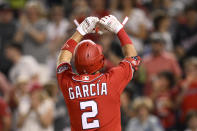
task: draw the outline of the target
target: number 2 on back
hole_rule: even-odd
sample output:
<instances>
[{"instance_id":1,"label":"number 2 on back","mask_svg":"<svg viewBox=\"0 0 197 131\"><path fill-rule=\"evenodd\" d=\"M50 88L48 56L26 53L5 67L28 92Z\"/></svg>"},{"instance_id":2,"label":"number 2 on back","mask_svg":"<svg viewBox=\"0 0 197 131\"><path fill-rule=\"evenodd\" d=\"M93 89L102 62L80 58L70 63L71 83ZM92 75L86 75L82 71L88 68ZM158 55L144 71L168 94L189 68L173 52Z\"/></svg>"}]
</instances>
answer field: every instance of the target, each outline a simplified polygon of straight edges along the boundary
<instances>
[{"instance_id":1,"label":"number 2 on back","mask_svg":"<svg viewBox=\"0 0 197 131\"><path fill-rule=\"evenodd\" d=\"M90 118L96 117L96 116L98 113L97 103L95 101L91 100L92 101L88 101L80 102L80 109L83 110L87 108L87 107L91 107L92 109L92 111L90 112L85 112L81 115L82 125L83 129L87 129L98 128L99 126L99 120L93 120L92 122L88 122L87 119Z\"/></svg>"}]
</instances>

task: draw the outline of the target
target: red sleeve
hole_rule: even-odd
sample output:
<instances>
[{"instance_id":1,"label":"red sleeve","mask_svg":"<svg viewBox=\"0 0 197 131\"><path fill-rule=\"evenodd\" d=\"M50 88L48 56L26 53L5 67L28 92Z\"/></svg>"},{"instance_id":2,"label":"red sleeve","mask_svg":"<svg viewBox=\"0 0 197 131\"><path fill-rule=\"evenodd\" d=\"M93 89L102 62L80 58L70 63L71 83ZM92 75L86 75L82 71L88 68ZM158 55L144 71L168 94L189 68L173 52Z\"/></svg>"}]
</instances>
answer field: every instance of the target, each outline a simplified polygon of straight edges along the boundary
<instances>
[{"instance_id":1,"label":"red sleeve","mask_svg":"<svg viewBox=\"0 0 197 131\"><path fill-rule=\"evenodd\" d=\"M0 98L0 115L1 119L2 117L10 115L10 110L8 106L3 100L3 99Z\"/></svg>"},{"instance_id":2,"label":"red sleeve","mask_svg":"<svg viewBox=\"0 0 197 131\"><path fill-rule=\"evenodd\" d=\"M111 69L108 73L109 73L109 77L112 88L113 86L117 91L117 92L121 94L124 89L131 79L132 79L134 71L137 67L140 64L136 65L132 64L135 63L139 63L138 60L131 58L125 58L118 66Z\"/></svg>"},{"instance_id":3,"label":"red sleeve","mask_svg":"<svg viewBox=\"0 0 197 131\"><path fill-rule=\"evenodd\" d=\"M58 81L58 84L61 86L63 78L66 80L66 78L67 78L73 74L72 72L72 68L70 64L68 63L63 63L59 65L58 66L56 72L57 77Z\"/></svg>"}]
</instances>

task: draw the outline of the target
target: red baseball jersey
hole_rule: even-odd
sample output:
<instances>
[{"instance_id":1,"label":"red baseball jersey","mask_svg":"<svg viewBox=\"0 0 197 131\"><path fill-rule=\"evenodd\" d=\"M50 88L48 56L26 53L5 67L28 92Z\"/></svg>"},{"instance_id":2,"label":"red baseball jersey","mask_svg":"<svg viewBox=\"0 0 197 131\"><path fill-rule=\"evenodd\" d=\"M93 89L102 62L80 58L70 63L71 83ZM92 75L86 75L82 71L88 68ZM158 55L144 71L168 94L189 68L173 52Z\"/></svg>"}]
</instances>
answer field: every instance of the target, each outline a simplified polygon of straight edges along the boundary
<instances>
[{"instance_id":1,"label":"red baseball jersey","mask_svg":"<svg viewBox=\"0 0 197 131\"><path fill-rule=\"evenodd\" d=\"M69 113L71 125L71 131L81 131L85 130L90 131L121 131L120 106L120 96L122 92L130 80L132 79L134 70L132 67L132 63L136 63L136 60L132 58L125 58L118 66L111 68L107 73L99 73L92 75L88 75L86 74L82 75L78 75L72 72L71 65L67 63L60 64L57 69L57 76L59 85L64 96L65 102L66 102Z\"/></svg>"}]
</instances>

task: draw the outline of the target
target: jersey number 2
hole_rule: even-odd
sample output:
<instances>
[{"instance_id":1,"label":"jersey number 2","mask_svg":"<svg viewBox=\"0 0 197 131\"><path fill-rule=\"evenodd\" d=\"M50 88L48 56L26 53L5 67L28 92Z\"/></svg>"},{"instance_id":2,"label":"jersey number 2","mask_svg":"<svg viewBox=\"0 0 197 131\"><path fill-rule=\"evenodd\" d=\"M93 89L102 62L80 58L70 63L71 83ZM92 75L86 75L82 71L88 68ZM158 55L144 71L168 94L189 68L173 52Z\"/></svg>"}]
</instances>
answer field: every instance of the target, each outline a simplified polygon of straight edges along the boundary
<instances>
[{"instance_id":1,"label":"jersey number 2","mask_svg":"<svg viewBox=\"0 0 197 131\"><path fill-rule=\"evenodd\" d=\"M80 109L83 110L87 108L87 107L91 107L92 109L92 111L90 112L85 112L81 115L82 125L83 129L87 129L98 128L99 126L99 120L93 120L92 122L88 122L87 119L90 118L96 117L96 116L98 113L97 103L95 101L91 100L92 101L88 101L80 102Z\"/></svg>"}]
</instances>

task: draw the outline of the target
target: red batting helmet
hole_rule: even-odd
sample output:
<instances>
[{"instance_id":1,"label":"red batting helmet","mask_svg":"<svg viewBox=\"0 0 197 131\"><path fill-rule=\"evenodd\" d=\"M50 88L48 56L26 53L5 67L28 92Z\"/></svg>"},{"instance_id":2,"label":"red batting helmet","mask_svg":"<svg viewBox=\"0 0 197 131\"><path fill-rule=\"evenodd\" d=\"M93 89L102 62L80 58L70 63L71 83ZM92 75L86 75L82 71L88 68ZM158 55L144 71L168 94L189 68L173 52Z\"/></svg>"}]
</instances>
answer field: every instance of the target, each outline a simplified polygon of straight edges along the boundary
<instances>
[{"instance_id":1,"label":"red batting helmet","mask_svg":"<svg viewBox=\"0 0 197 131\"><path fill-rule=\"evenodd\" d=\"M75 57L74 55L75 61L75 67L78 73L81 74L91 74L99 70L103 67L104 63L104 54L103 56L101 47L93 42L94 41L88 40L82 40L77 46L75 50Z\"/></svg>"}]
</instances>

